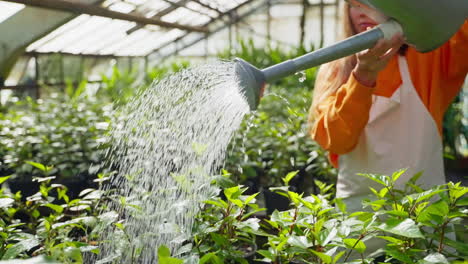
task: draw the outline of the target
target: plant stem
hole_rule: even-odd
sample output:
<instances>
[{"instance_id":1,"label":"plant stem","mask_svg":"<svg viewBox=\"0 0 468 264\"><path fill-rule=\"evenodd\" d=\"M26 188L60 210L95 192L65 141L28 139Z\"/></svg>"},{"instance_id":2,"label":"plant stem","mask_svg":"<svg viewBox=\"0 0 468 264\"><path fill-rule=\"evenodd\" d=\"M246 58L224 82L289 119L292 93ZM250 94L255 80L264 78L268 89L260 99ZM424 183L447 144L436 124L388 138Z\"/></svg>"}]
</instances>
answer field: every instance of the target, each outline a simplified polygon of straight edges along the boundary
<instances>
[{"instance_id":1,"label":"plant stem","mask_svg":"<svg viewBox=\"0 0 468 264\"><path fill-rule=\"evenodd\" d=\"M350 256L352 252L352 251L360 241L361 240L365 237L365 234L361 234L353 246L349 251L347 254L345 259L344 262L346 262Z\"/></svg>"},{"instance_id":2,"label":"plant stem","mask_svg":"<svg viewBox=\"0 0 468 264\"><path fill-rule=\"evenodd\" d=\"M445 236L445 229L447 225L449 222L450 221L445 221L442 226L441 228L440 241L438 249L438 253L441 253L443 249L443 244Z\"/></svg>"},{"instance_id":3,"label":"plant stem","mask_svg":"<svg viewBox=\"0 0 468 264\"><path fill-rule=\"evenodd\" d=\"M296 206L294 215L293 220L293 222L290 227L289 233L291 236L294 226L295 226L295 222L297 219L298 213L298 209Z\"/></svg>"},{"instance_id":4,"label":"plant stem","mask_svg":"<svg viewBox=\"0 0 468 264\"><path fill-rule=\"evenodd\" d=\"M397 201L395 196L393 192L392 192L393 186L391 186L392 188L391 188L387 186L386 187L391 196L395 206L395 210L397 210Z\"/></svg>"}]
</instances>

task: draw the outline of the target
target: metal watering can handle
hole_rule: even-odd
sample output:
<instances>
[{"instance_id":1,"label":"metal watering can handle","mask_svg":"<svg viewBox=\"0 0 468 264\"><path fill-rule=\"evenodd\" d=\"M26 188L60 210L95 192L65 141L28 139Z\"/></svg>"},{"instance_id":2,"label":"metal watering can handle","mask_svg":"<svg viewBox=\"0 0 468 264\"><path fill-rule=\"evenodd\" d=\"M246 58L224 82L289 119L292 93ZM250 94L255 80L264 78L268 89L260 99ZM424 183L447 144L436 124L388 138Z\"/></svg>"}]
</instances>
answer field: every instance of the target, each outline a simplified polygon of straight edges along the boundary
<instances>
[{"instance_id":1,"label":"metal watering can handle","mask_svg":"<svg viewBox=\"0 0 468 264\"><path fill-rule=\"evenodd\" d=\"M251 110L255 110L259 104L260 96L260 91L265 84L275 81L298 72L338 59L351 55L363 50L368 49L374 46L378 40L383 38L390 39L397 33L404 33L399 23L394 20L390 20L372 29L349 38L335 44L315 51L294 59L285 61L262 70L258 69L249 63L239 58L235 58L236 64L236 73L239 82L240 90L248 103Z\"/></svg>"},{"instance_id":2,"label":"metal watering can handle","mask_svg":"<svg viewBox=\"0 0 468 264\"><path fill-rule=\"evenodd\" d=\"M280 79L298 72L335 60L354 54L363 50L371 48L376 44L378 40L383 38L390 39L398 33L403 33L403 30L399 23L394 20L388 20L388 21L372 29L353 36L335 44L315 51L294 59L285 61L262 70L265 77L265 82L269 83Z\"/></svg>"}]
</instances>

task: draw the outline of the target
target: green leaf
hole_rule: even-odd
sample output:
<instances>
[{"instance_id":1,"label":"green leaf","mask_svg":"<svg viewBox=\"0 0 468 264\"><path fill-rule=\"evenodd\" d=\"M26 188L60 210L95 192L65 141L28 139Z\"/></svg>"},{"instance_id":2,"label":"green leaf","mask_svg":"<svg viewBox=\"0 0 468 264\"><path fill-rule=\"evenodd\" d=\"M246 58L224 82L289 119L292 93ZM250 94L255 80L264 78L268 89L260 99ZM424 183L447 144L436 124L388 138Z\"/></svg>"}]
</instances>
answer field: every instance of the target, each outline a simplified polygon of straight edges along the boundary
<instances>
[{"instance_id":1,"label":"green leaf","mask_svg":"<svg viewBox=\"0 0 468 264\"><path fill-rule=\"evenodd\" d=\"M14 199L8 198L0 198L0 208L7 208L11 206L14 202Z\"/></svg>"},{"instance_id":2,"label":"green leaf","mask_svg":"<svg viewBox=\"0 0 468 264\"><path fill-rule=\"evenodd\" d=\"M288 191L288 196L293 203L294 205L298 206L300 204L301 200L301 195L298 194L294 192Z\"/></svg>"},{"instance_id":3,"label":"green leaf","mask_svg":"<svg viewBox=\"0 0 468 264\"><path fill-rule=\"evenodd\" d=\"M160 264L182 264L183 262L183 260L171 257L159 257L158 262Z\"/></svg>"},{"instance_id":4,"label":"green leaf","mask_svg":"<svg viewBox=\"0 0 468 264\"><path fill-rule=\"evenodd\" d=\"M40 242L37 239L33 238L31 239L23 240L15 244L6 250L5 254L3 255L2 259L12 259L19 255L21 253L29 250L39 245Z\"/></svg>"},{"instance_id":5,"label":"green leaf","mask_svg":"<svg viewBox=\"0 0 468 264\"><path fill-rule=\"evenodd\" d=\"M449 207L446 201L442 200L440 200L435 203L430 205L423 210L419 215L417 219L418 219L419 222L427 222L431 220L434 220L439 223L442 219L440 219L444 217L448 214L449 210ZM440 216L438 217L435 216Z\"/></svg>"},{"instance_id":6,"label":"green leaf","mask_svg":"<svg viewBox=\"0 0 468 264\"><path fill-rule=\"evenodd\" d=\"M383 224L378 227L377 228L385 232L387 232L398 235L411 238L424 238L423 234L421 232L415 222L411 219L406 219L402 220L392 218L394 219L390 219L385 223Z\"/></svg>"},{"instance_id":7,"label":"green leaf","mask_svg":"<svg viewBox=\"0 0 468 264\"><path fill-rule=\"evenodd\" d=\"M204 202L204 203L213 205L220 208L227 208L228 204L226 202L222 201L207 200L207 201Z\"/></svg>"},{"instance_id":8,"label":"green leaf","mask_svg":"<svg viewBox=\"0 0 468 264\"><path fill-rule=\"evenodd\" d=\"M377 174L357 174L357 175L365 177L380 184L384 186L389 186L390 184L390 179L388 176Z\"/></svg>"},{"instance_id":9,"label":"green leaf","mask_svg":"<svg viewBox=\"0 0 468 264\"><path fill-rule=\"evenodd\" d=\"M392 177L392 181L395 182L407 171L407 169L403 169L401 170L400 170L396 172L393 173Z\"/></svg>"},{"instance_id":10,"label":"green leaf","mask_svg":"<svg viewBox=\"0 0 468 264\"><path fill-rule=\"evenodd\" d=\"M452 240L447 237L445 237L444 240L444 244L445 244L456 249L457 251L462 252L468 252L468 244L463 242L460 242Z\"/></svg>"},{"instance_id":11,"label":"green leaf","mask_svg":"<svg viewBox=\"0 0 468 264\"><path fill-rule=\"evenodd\" d=\"M376 237L384 239L386 240L397 245L400 245L404 243L405 241L398 239L394 237L384 236L378 236Z\"/></svg>"},{"instance_id":12,"label":"green leaf","mask_svg":"<svg viewBox=\"0 0 468 264\"><path fill-rule=\"evenodd\" d=\"M62 213L64 208L62 206L49 203L47 204L43 205L52 209L56 212L60 214L61 213Z\"/></svg>"},{"instance_id":13,"label":"green leaf","mask_svg":"<svg viewBox=\"0 0 468 264\"><path fill-rule=\"evenodd\" d=\"M124 230L125 228L123 224L121 223L114 223L115 226L121 230Z\"/></svg>"},{"instance_id":14,"label":"green leaf","mask_svg":"<svg viewBox=\"0 0 468 264\"><path fill-rule=\"evenodd\" d=\"M210 233L210 235L215 242L217 244L221 246L225 246L230 245L230 244L227 238L224 236L220 234L214 233Z\"/></svg>"},{"instance_id":15,"label":"green leaf","mask_svg":"<svg viewBox=\"0 0 468 264\"><path fill-rule=\"evenodd\" d=\"M254 194L249 196L245 199L245 203L247 204L251 202L252 201L254 201L255 197L260 193L256 193Z\"/></svg>"},{"instance_id":16,"label":"green leaf","mask_svg":"<svg viewBox=\"0 0 468 264\"><path fill-rule=\"evenodd\" d=\"M407 218L409 217L408 212L404 211L392 210L385 212L390 215L401 217Z\"/></svg>"},{"instance_id":17,"label":"green leaf","mask_svg":"<svg viewBox=\"0 0 468 264\"><path fill-rule=\"evenodd\" d=\"M411 200L409 199L416 200L416 203L422 202L423 201L428 200L433 196L437 194L446 191L443 189L432 189L423 192L410 195L406 196L402 201L403 205L404 204Z\"/></svg>"},{"instance_id":18,"label":"green leaf","mask_svg":"<svg viewBox=\"0 0 468 264\"><path fill-rule=\"evenodd\" d=\"M390 248L388 246L385 250L386 254L396 259L401 261L406 264L414 264L414 263L409 256L404 253L401 252L394 248Z\"/></svg>"},{"instance_id":19,"label":"green leaf","mask_svg":"<svg viewBox=\"0 0 468 264\"><path fill-rule=\"evenodd\" d=\"M445 256L439 253L433 253L425 257L423 263L426 264L449 264L448 260L445 257Z\"/></svg>"},{"instance_id":20,"label":"green leaf","mask_svg":"<svg viewBox=\"0 0 468 264\"><path fill-rule=\"evenodd\" d=\"M53 167L54 166L46 166L43 164L32 161L24 161L28 164L39 169L40 170L44 172L46 172L50 171Z\"/></svg>"},{"instance_id":21,"label":"green leaf","mask_svg":"<svg viewBox=\"0 0 468 264\"><path fill-rule=\"evenodd\" d=\"M456 205L459 206L468 206L468 197L467 197L457 200Z\"/></svg>"},{"instance_id":22,"label":"green leaf","mask_svg":"<svg viewBox=\"0 0 468 264\"><path fill-rule=\"evenodd\" d=\"M267 261L273 261L275 258L274 254L271 252L267 250L258 250L257 253L258 253L267 259L265 260Z\"/></svg>"},{"instance_id":23,"label":"green leaf","mask_svg":"<svg viewBox=\"0 0 468 264\"><path fill-rule=\"evenodd\" d=\"M242 208L244 205L242 201L238 199L230 199L230 203L231 202L237 206L237 207Z\"/></svg>"},{"instance_id":24,"label":"green leaf","mask_svg":"<svg viewBox=\"0 0 468 264\"><path fill-rule=\"evenodd\" d=\"M2 184L11 177L11 175L9 176L0 177L0 184Z\"/></svg>"},{"instance_id":25,"label":"green leaf","mask_svg":"<svg viewBox=\"0 0 468 264\"><path fill-rule=\"evenodd\" d=\"M337 198L336 197L335 202L341 212L345 213L346 211L346 205L342 200L341 198Z\"/></svg>"},{"instance_id":26,"label":"green leaf","mask_svg":"<svg viewBox=\"0 0 468 264\"><path fill-rule=\"evenodd\" d=\"M385 196L388 192L388 188L382 188L379 193L379 196L382 198L386 197Z\"/></svg>"},{"instance_id":27,"label":"green leaf","mask_svg":"<svg viewBox=\"0 0 468 264\"><path fill-rule=\"evenodd\" d=\"M350 238L346 239L343 239L344 244L345 242L346 247L350 249L354 249L360 253L362 253L366 250L366 246L364 242L361 240Z\"/></svg>"},{"instance_id":28,"label":"green leaf","mask_svg":"<svg viewBox=\"0 0 468 264\"><path fill-rule=\"evenodd\" d=\"M79 248L75 247L66 247L63 252L64 252L64 255L73 260L77 263L82 263L82 256L81 251Z\"/></svg>"},{"instance_id":29,"label":"green leaf","mask_svg":"<svg viewBox=\"0 0 468 264\"><path fill-rule=\"evenodd\" d=\"M238 199L239 197L242 193L240 186L236 186L234 187L228 188L224 190L224 193L227 199L230 200L234 199Z\"/></svg>"},{"instance_id":30,"label":"green leaf","mask_svg":"<svg viewBox=\"0 0 468 264\"><path fill-rule=\"evenodd\" d=\"M317 251L312 250L310 251L321 259L323 263L328 264L330 264L332 261L332 257L321 252L317 252Z\"/></svg>"},{"instance_id":31,"label":"green leaf","mask_svg":"<svg viewBox=\"0 0 468 264\"><path fill-rule=\"evenodd\" d=\"M160 246L158 249L158 263L163 264L180 264L184 261L176 258L172 258L170 252L170 250L165 246Z\"/></svg>"},{"instance_id":32,"label":"green leaf","mask_svg":"<svg viewBox=\"0 0 468 264\"><path fill-rule=\"evenodd\" d=\"M346 253L346 251L342 251L338 253L333 259L332 263L337 263L342 256Z\"/></svg>"},{"instance_id":33,"label":"green leaf","mask_svg":"<svg viewBox=\"0 0 468 264\"><path fill-rule=\"evenodd\" d=\"M33 165L31 166L35 167L44 172L48 171L47 170L46 166L40 163L35 162L31 161L24 161L28 164Z\"/></svg>"},{"instance_id":34,"label":"green leaf","mask_svg":"<svg viewBox=\"0 0 468 264\"><path fill-rule=\"evenodd\" d=\"M329 233L328 233L326 237L322 242L322 246L325 246L335 239L336 239L338 233L338 229L336 228L332 228ZM324 232L326 232L325 229Z\"/></svg>"},{"instance_id":35,"label":"green leaf","mask_svg":"<svg viewBox=\"0 0 468 264\"><path fill-rule=\"evenodd\" d=\"M288 243L293 246L298 247L304 249L311 247L314 245L313 243L309 242L306 236L290 236L288 239Z\"/></svg>"},{"instance_id":36,"label":"green leaf","mask_svg":"<svg viewBox=\"0 0 468 264\"><path fill-rule=\"evenodd\" d=\"M285 176L287 177L282 178L283 181L285 185L289 185L289 182L297 175L299 171L294 171L289 173Z\"/></svg>"},{"instance_id":37,"label":"green leaf","mask_svg":"<svg viewBox=\"0 0 468 264\"><path fill-rule=\"evenodd\" d=\"M419 187L414 185L419 179L423 174L423 171L421 171L417 173L412 176L408 182L408 183L413 185L417 188L414 189L420 190L420 188Z\"/></svg>"},{"instance_id":38,"label":"green leaf","mask_svg":"<svg viewBox=\"0 0 468 264\"><path fill-rule=\"evenodd\" d=\"M209 263L208 261L211 261L211 263L219 264L223 264L223 262L217 255L216 257L216 253L211 252L211 253L206 254L202 257L200 259L199 264L203 264L208 262Z\"/></svg>"}]
</instances>

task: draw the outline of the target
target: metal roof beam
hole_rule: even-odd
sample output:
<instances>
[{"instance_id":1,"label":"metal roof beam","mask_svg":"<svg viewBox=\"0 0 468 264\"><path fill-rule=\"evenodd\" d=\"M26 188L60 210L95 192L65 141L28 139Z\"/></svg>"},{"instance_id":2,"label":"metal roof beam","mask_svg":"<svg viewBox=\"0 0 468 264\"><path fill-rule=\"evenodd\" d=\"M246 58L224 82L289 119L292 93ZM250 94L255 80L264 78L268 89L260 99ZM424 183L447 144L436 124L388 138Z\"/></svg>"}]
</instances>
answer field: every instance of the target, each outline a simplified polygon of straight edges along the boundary
<instances>
[{"instance_id":1,"label":"metal roof beam","mask_svg":"<svg viewBox=\"0 0 468 264\"><path fill-rule=\"evenodd\" d=\"M123 56L115 55L95 54L78 54L63 52L38 52L34 51L32 52L27 52L23 55L35 57L34 56L56 55L71 56L87 58L111 59L126 58L146 58L143 56Z\"/></svg>"},{"instance_id":2,"label":"metal roof beam","mask_svg":"<svg viewBox=\"0 0 468 264\"><path fill-rule=\"evenodd\" d=\"M161 0L172 5L176 6L176 9L180 7L181 8L185 8L193 12L210 17L212 17L207 14L201 11L191 8L190 9L187 5L186 7L186 3L181 4L178 2L174 2L167 0ZM191 0L194 2L197 2L193 0Z\"/></svg>"},{"instance_id":3,"label":"metal roof beam","mask_svg":"<svg viewBox=\"0 0 468 264\"><path fill-rule=\"evenodd\" d=\"M172 4L168 7L162 10L153 16L153 18L159 18L170 13L180 7L185 6L185 4L189 2L191 0L180 0L177 2L173 2L169 3Z\"/></svg>"},{"instance_id":4,"label":"metal roof beam","mask_svg":"<svg viewBox=\"0 0 468 264\"><path fill-rule=\"evenodd\" d=\"M132 14L128 14L109 10L105 8L101 7L91 6L86 4L74 3L61 0L5 0L3 1L24 4L30 6L66 11L74 13L86 14L123 20L135 22L140 24L153 25L157 25L162 27L171 28L176 28L187 31L194 32L207 32L207 28L186 25L182 25L175 23L171 23L163 21L159 19L153 18L148 18Z\"/></svg>"},{"instance_id":5,"label":"metal roof beam","mask_svg":"<svg viewBox=\"0 0 468 264\"><path fill-rule=\"evenodd\" d=\"M256 6L245 13L239 16L234 17L230 19L230 21L223 25L207 33L203 36L188 43L183 46L178 48L177 51L179 52L195 44L224 29L228 27L237 23L246 17L247 17L262 10L267 7L270 0L267 0ZM161 59L163 60L173 55L174 54L167 54L169 55L164 55ZM252 0L245 2L253 2L253 0ZM229 11L225 13L230 13L230 11ZM175 42L177 41L172 41Z\"/></svg>"},{"instance_id":6,"label":"metal roof beam","mask_svg":"<svg viewBox=\"0 0 468 264\"><path fill-rule=\"evenodd\" d=\"M162 10L156 14L151 17L151 18L156 19L158 19L165 15L169 14L170 13L176 9L179 8L179 5L184 5L191 0L179 0L176 4L172 4L168 7ZM144 25L140 24L139 24L126 31L128 35L144 27Z\"/></svg>"},{"instance_id":7,"label":"metal roof beam","mask_svg":"<svg viewBox=\"0 0 468 264\"><path fill-rule=\"evenodd\" d=\"M204 28L208 28L208 26L219 20L223 19L226 16L237 11L237 10L250 3L254 2L254 0L249 0L231 9L224 12L219 16L215 19L212 19L208 22L203 25ZM177 38L162 45L154 50L148 54L146 55L148 56L154 53L158 53L160 50L172 44L181 40L186 37L191 33L189 32ZM211 32L207 32L207 34L212 34L213 32L209 31Z\"/></svg>"},{"instance_id":8,"label":"metal roof beam","mask_svg":"<svg viewBox=\"0 0 468 264\"><path fill-rule=\"evenodd\" d=\"M212 7L209 5L202 2L198 0L191 0L194 2L208 9L212 10L216 12L220 15L223 15L223 12L216 8Z\"/></svg>"}]
</instances>

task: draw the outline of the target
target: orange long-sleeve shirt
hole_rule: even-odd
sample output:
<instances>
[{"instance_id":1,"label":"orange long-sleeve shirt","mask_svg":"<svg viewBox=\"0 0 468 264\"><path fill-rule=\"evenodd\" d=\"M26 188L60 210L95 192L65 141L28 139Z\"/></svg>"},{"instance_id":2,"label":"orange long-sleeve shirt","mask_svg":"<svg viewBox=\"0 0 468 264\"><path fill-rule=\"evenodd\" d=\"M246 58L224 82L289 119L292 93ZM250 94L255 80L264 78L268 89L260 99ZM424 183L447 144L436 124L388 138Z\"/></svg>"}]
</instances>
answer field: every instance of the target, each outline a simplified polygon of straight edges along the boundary
<instances>
[{"instance_id":1,"label":"orange long-sleeve shirt","mask_svg":"<svg viewBox=\"0 0 468 264\"><path fill-rule=\"evenodd\" d=\"M397 56L395 56L378 76L376 87L367 87L358 82L352 74L346 82L333 94L315 105L314 111L315 121L311 131L312 138L319 143L322 147L330 152L330 159L334 166L338 166L337 162L339 154L344 154L351 151L357 144L360 136L368 121L369 113L372 103L372 94L389 97L398 89L402 82L399 70ZM440 134L442 134L442 125L444 113L461 88L468 72L468 21L467 19L461 29L444 45L429 53L420 53L410 47L406 54L412 81L419 96L438 126ZM327 87L315 87L316 92L324 91ZM327 78L319 73L318 78ZM322 85L326 86L327 82L321 81ZM320 95L314 97L319 99Z\"/></svg>"}]
</instances>

